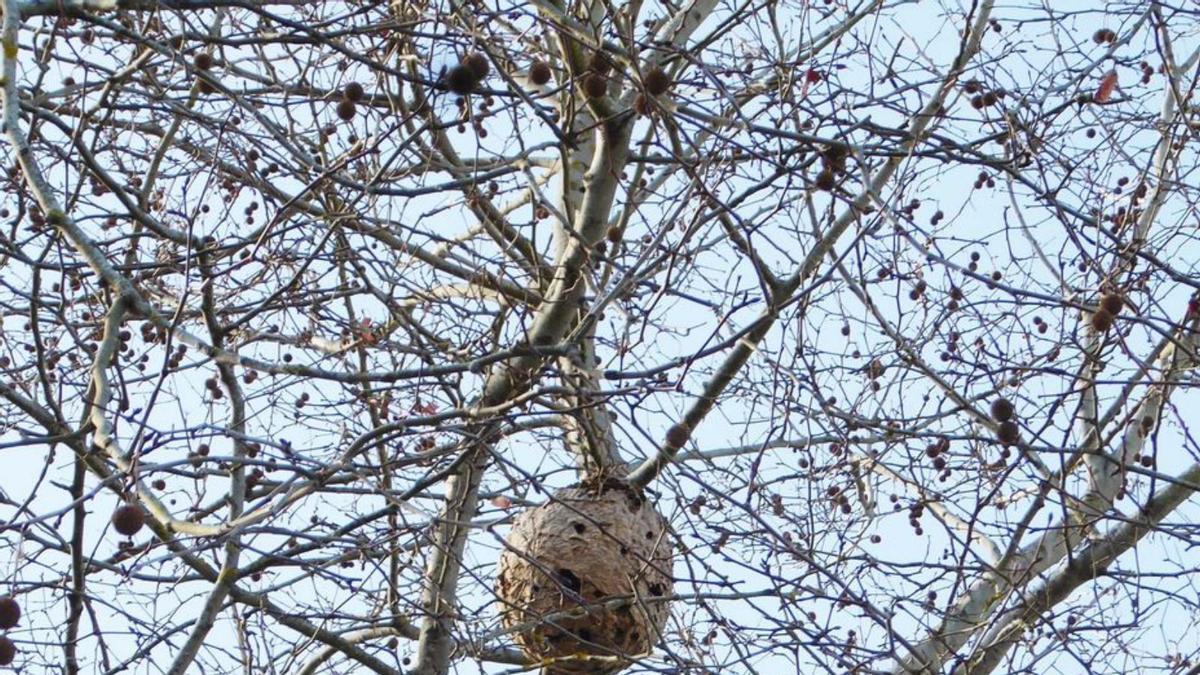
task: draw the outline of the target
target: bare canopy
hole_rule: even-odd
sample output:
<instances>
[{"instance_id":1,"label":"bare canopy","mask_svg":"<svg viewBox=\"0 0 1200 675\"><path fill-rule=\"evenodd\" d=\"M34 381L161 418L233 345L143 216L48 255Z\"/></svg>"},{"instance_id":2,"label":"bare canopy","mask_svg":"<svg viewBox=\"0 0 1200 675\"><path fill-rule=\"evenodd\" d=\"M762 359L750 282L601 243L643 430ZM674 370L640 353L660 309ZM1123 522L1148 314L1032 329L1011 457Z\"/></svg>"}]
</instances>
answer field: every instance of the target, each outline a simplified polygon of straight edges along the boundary
<instances>
[{"instance_id":1,"label":"bare canopy","mask_svg":"<svg viewBox=\"0 0 1200 675\"><path fill-rule=\"evenodd\" d=\"M777 673L1186 673L1200 668L1196 558L1200 448L1191 429L1200 321L1195 88L1200 80L1200 14L1186 3L854 0L619 2L132 0L2 0L4 167L0 220L0 659L31 673Z\"/></svg>"}]
</instances>

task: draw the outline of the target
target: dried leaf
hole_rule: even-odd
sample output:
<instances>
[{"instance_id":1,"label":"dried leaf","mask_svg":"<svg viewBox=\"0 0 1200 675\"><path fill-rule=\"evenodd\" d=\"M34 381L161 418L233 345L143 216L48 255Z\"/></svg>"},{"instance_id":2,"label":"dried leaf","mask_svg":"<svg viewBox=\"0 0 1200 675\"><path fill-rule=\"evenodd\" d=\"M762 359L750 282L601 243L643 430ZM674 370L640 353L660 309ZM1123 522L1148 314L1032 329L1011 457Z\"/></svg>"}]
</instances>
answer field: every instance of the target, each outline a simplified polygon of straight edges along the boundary
<instances>
[{"instance_id":1,"label":"dried leaf","mask_svg":"<svg viewBox=\"0 0 1200 675\"><path fill-rule=\"evenodd\" d=\"M1102 103L1107 102L1116 88L1118 83L1118 77L1115 70L1110 70L1103 78L1094 97L1095 101Z\"/></svg>"}]
</instances>

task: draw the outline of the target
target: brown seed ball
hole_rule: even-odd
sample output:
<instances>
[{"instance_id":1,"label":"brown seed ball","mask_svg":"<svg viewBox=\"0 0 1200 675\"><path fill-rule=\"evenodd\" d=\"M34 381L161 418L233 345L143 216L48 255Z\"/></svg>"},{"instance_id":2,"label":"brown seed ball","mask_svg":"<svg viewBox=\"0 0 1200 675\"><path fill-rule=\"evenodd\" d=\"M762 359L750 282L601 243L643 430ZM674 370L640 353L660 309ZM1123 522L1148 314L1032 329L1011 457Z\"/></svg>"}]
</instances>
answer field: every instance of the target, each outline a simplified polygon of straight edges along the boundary
<instances>
[{"instance_id":1,"label":"brown seed ball","mask_svg":"<svg viewBox=\"0 0 1200 675\"><path fill-rule=\"evenodd\" d=\"M1121 312L1125 304L1123 296L1117 293L1111 293L1104 295L1100 303L1102 308L1115 317Z\"/></svg>"},{"instance_id":2,"label":"brown seed ball","mask_svg":"<svg viewBox=\"0 0 1200 675\"><path fill-rule=\"evenodd\" d=\"M997 430L997 437L999 441L1005 445L1016 445L1020 439L1019 426L1014 422L1010 421L1006 421L999 424Z\"/></svg>"},{"instance_id":3,"label":"brown seed ball","mask_svg":"<svg viewBox=\"0 0 1200 675\"><path fill-rule=\"evenodd\" d=\"M14 627L18 624L21 614L20 606L14 598L8 595L0 597L0 629L6 630Z\"/></svg>"},{"instance_id":4,"label":"brown seed ball","mask_svg":"<svg viewBox=\"0 0 1200 675\"><path fill-rule=\"evenodd\" d=\"M634 111L641 116L648 117L652 114L653 110L652 100L644 94L638 94L634 101L633 106Z\"/></svg>"},{"instance_id":5,"label":"brown seed ball","mask_svg":"<svg viewBox=\"0 0 1200 675\"><path fill-rule=\"evenodd\" d=\"M833 172L828 169L825 169L818 173L814 181L816 188L822 191L831 191L834 189L836 182Z\"/></svg>"},{"instance_id":6,"label":"brown seed ball","mask_svg":"<svg viewBox=\"0 0 1200 675\"><path fill-rule=\"evenodd\" d=\"M838 162L845 159L849 154L849 147L844 145L836 144L830 144L823 147L820 152L823 159L830 162Z\"/></svg>"},{"instance_id":7,"label":"brown seed ball","mask_svg":"<svg viewBox=\"0 0 1200 675\"><path fill-rule=\"evenodd\" d=\"M1093 36L1093 41L1097 44L1102 44L1116 41L1116 34L1112 29L1103 28L1096 31Z\"/></svg>"},{"instance_id":8,"label":"brown seed ball","mask_svg":"<svg viewBox=\"0 0 1200 675\"><path fill-rule=\"evenodd\" d=\"M474 71L468 66L460 64L450 69L446 76L446 84L449 90L457 94L464 95L471 93L475 89L478 84L479 78L477 78Z\"/></svg>"},{"instance_id":9,"label":"brown seed ball","mask_svg":"<svg viewBox=\"0 0 1200 675\"><path fill-rule=\"evenodd\" d=\"M467 56L463 61L466 66L470 68L477 81L481 81L486 78L490 71L490 62L484 53L476 52Z\"/></svg>"},{"instance_id":10,"label":"brown seed ball","mask_svg":"<svg viewBox=\"0 0 1200 675\"><path fill-rule=\"evenodd\" d=\"M343 94L343 98L348 101L355 102L361 101L365 94L363 86L356 82L351 82L344 87Z\"/></svg>"},{"instance_id":11,"label":"brown seed ball","mask_svg":"<svg viewBox=\"0 0 1200 675\"><path fill-rule=\"evenodd\" d=\"M612 63L608 56L600 51L593 53L589 60L588 68L591 72L602 75L606 75L612 71Z\"/></svg>"},{"instance_id":12,"label":"brown seed ball","mask_svg":"<svg viewBox=\"0 0 1200 675\"><path fill-rule=\"evenodd\" d=\"M669 428L666 434L666 445L671 448L676 449L682 448L690 437L690 431L686 425L682 424L676 424Z\"/></svg>"},{"instance_id":13,"label":"brown seed ball","mask_svg":"<svg viewBox=\"0 0 1200 675\"><path fill-rule=\"evenodd\" d=\"M611 242L615 244L620 242L622 238L623 232L621 228L614 226L607 229L606 234L606 238Z\"/></svg>"},{"instance_id":14,"label":"brown seed ball","mask_svg":"<svg viewBox=\"0 0 1200 675\"><path fill-rule=\"evenodd\" d=\"M214 66L214 60L212 56L206 52L200 52L195 55L193 59L193 64L196 69L203 71L208 71Z\"/></svg>"},{"instance_id":15,"label":"brown seed ball","mask_svg":"<svg viewBox=\"0 0 1200 675\"><path fill-rule=\"evenodd\" d=\"M336 110L338 118L344 121L350 121L355 117L356 111L356 106L353 100L345 99L338 103Z\"/></svg>"},{"instance_id":16,"label":"brown seed ball","mask_svg":"<svg viewBox=\"0 0 1200 675\"><path fill-rule=\"evenodd\" d=\"M603 75L594 72L589 74L584 78L583 85L583 91L588 98L600 98L606 95L607 91L607 80Z\"/></svg>"},{"instance_id":17,"label":"brown seed ball","mask_svg":"<svg viewBox=\"0 0 1200 675\"><path fill-rule=\"evenodd\" d=\"M6 666L10 664L14 661L16 654L16 648L12 640L5 636L0 636L0 666Z\"/></svg>"},{"instance_id":18,"label":"brown seed ball","mask_svg":"<svg viewBox=\"0 0 1200 675\"><path fill-rule=\"evenodd\" d=\"M670 77L660 68L654 67L644 74L643 79L643 84L647 92L653 96L660 96L668 91L671 85Z\"/></svg>"},{"instance_id":19,"label":"brown seed ball","mask_svg":"<svg viewBox=\"0 0 1200 675\"><path fill-rule=\"evenodd\" d=\"M145 520L144 514L139 507L132 505L123 505L114 512L112 518L112 523L117 532L126 536L131 536L140 531L144 524Z\"/></svg>"},{"instance_id":20,"label":"brown seed ball","mask_svg":"<svg viewBox=\"0 0 1200 675\"><path fill-rule=\"evenodd\" d=\"M1112 327L1114 320L1114 316L1104 308L1100 308L1092 315L1091 322L1092 327L1098 332L1106 332Z\"/></svg>"},{"instance_id":21,"label":"brown seed ball","mask_svg":"<svg viewBox=\"0 0 1200 675\"><path fill-rule=\"evenodd\" d=\"M551 80L552 74L551 68L546 62L538 60L533 62L530 67L529 75L530 79L534 84L541 85L545 85Z\"/></svg>"},{"instance_id":22,"label":"brown seed ball","mask_svg":"<svg viewBox=\"0 0 1200 675\"><path fill-rule=\"evenodd\" d=\"M1011 401L1005 398L998 398L993 401L991 405L991 414L994 419L999 422L1005 422L1012 419L1014 412L1014 406Z\"/></svg>"}]
</instances>

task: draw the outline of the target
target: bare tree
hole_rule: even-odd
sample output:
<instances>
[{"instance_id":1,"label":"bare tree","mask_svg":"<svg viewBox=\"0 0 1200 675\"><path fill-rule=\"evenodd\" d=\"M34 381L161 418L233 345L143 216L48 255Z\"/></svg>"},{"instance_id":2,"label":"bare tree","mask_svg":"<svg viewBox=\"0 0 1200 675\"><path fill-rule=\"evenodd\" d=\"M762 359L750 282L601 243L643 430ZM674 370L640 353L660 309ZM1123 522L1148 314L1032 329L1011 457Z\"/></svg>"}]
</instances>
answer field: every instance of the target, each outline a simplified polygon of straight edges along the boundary
<instances>
[{"instance_id":1,"label":"bare tree","mask_svg":"<svg viewBox=\"0 0 1200 675\"><path fill-rule=\"evenodd\" d=\"M4 0L2 101L6 150L0 216L0 547L0 659L27 673L375 673L524 672L1195 673L1200 667L1197 531L1200 443L1193 435L1200 300L1195 89L1200 78L1200 11L1190 3L858 0L619 2L139 0ZM564 554L605 568L628 592L586 592L589 581L530 552L537 536L514 533L519 514L577 513L573 497L614 490L651 510L624 523L618 505L574 528L598 539ZM507 564L545 573L552 611L516 607L497 578ZM612 617L640 610L658 624L620 644L599 635ZM601 553L663 523L628 574ZM674 584L645 595L646 568Z\"/></svg>"}]
</instances>

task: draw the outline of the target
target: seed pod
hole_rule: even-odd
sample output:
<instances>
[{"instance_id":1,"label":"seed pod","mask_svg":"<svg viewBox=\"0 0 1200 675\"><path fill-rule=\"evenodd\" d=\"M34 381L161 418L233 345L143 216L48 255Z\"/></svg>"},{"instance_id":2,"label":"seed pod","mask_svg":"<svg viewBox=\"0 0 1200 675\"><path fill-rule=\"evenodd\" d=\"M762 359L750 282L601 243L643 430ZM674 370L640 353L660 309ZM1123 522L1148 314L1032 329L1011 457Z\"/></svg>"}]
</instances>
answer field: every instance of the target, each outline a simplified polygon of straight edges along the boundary
<instances>
[{"instance_id":1,"label":"seed pod","mask_svg":"<svg viewBox=\"0 0 1200 675\"><path fill-rule=\"evenodd\" d=\"M16 600L9 595L0 597L0 629L6 630L15 627L19 622L21 614L20 606Z\"/></svg>"},{"instance_id":2,"label":"seed pod","mask_svg":"<svg viewBox=\"0 0 1200 675\"><path fill-rule=\"evenodd\" d=\"M635 99L633 104L633 108L636 113L644 117L649 117L653 112L653 104L651 99L644 94L638 94Z\"/></svg>"},{"instance_id":3,"label":"seed pod","mask_svg":"<svg viewBox=\"0 0 1200 675\"><path fill-rule=\"evenodd\" d=\"M1014 412L1014 406L1011 401L1005 398L998 398L993 401L991 405L991 414L994 419L999 422L1005 422L1012 419Z\"/></svg>"},{"instance_id":4,"label":"seed pod","mask_svg":"<svg viewBox=\"0 0 1200 675\"><path fill-rule=\"evenodd\" d=\"M487 77L490 71L490 63L487 57L483 53L475 52L466 57L463 62L466 66L470 68L477 81L481 81Z\"/></svg>"},{"instance_id":5,"label":"seed pod","mask_svg":"<svg viewBox=\"0 0 1200 675\"><path fill-rule=\"evenodd\" d=\"M648 93L652 96L660 96L668 91L671 85L670 77L660 68L654 67L644 74L643 79L643 85Z\"/></svg>"},{"instance_id":6,"label":"seed pod","mask_svg":"<svg viewBox=\"0 0 1200 675\"><path fill-rule=\"evenodd\" d=\"M584 94L589 98L599 98L604 97L607 93L607 80L603 75L594 72L589 74L584 78L583 85Z\"/></svg>"},{"instance_id":7,"label":"seed pod","mask_svg":"<svg viewBox=\"0 0 1200 675\"><path fill-rule=\"evenodd\" d=\"M193 64L195 68L201 71L208 71L214 66L214 58L208 52L198 52L193 58Z\"/></svg>"},{"instance_id":8,"label":"seed pod","mask_svg":"<svg viewBox=\"0 0 1200 675\"><path fill-rule=\"evenodd\" d=\"M1091 322L1092 327L1098 332L1102 333L1107 331L1113 326L1115 316L1102 307L1092 315Z\"/></svg>"},{"instance_id":9,"label":"seed pod","mask_svg":"<svg viewBox=\"0 0 1200 675\"><path fill-rule=\"evenodd\" d=\"M345 99L338 103L336 110L337 116L344 121L350 121L355 117L356 111L356 106L353 100Z\"/></svg>"},{"instance_id":10,"label":"seed pod","mask_svg":"<svg viewBox=\"0 0 1200 675\"><path fill-rule=\"evenodd\" d=\"M134 505L126 505L120 507L113 513L112 522L115 530L119 533L126 536L132 536L142 529L145 521L145 516L141 509Z\"/></svg>"},{"instance_id":11,"label":"seed pod","mask_svg":"<svg viewBox=\"0 0 1200 675\"><path fill-rule=\"evenodd\" d=\"M552 74L550 66L544 61L538 60L531 64L529 73L530 79L534 84L541 85L545 85L551 80Z\"/></svg>"},{"instance_id":12,"label":"seed pod","mask_svg":"<svg viewBox=\"0 0 1200 675\"><path fill-rule=\"evenodd\" d=\"M478 84L479 78L477 78L474 71L468 66L460 64L450 69L446 76L446 84L449 90L456 94L465 95L473 92Z\"/></svg>"},{"instance_id":13,"label":"seed pod","mask_svg":"<svg viewBox=\"0 0 1200 675\"><path fill-rule=\"evenodd\" d=\"M608 56L603 51L595 51L589 59L588 70L599 75L606 75L610 73L612 69L612 63Z\"/></svg>"},{"instance_id":14,"label":"seed pod","mask_svg":"<svg viewBox=\"0 0 1200 675\"><path fill-rule=\"evenodd\" d=\"M355 102L359 102L364 97L365 93L363 86L356 82L351 82L344 87L343 94L343 98L348 101Z\"/></svg>"},{"instance_id":15,"label":"seed pod","mask_svg":"<svg viewBox=\"0 0 1200 675\"><path fill-rule=\"evenodd\" d=\"M999 441L1005 445L1016 445L1020 439L1020 433L1018 425L1014 422L1010 421L1006 421L999 424L997 430L997 437Z\"/></svg>"},{"instance_id":16,"label":"seed pod","mask_svg":"<svg viewBox=\"0 0 1200 675\"><path fill-rule=\"evenodd\" d=\"M833 172L828 169L825 169L818 173L814 181L814 183L817 189L828 192L833 190L836 184L836 181Z\"/></svg>"},{"instance_id":17,"label":"seed pod","mask_svg":"<svg viewBox=\"0 0 1200 675\"><path fill-rule=\"evenodd\" d=\"M1114 317L1122 311L1125 303L1123 296L1118 293L1107 293L1101 300L1100 306Z\"/></svg>"}]
</instances>

